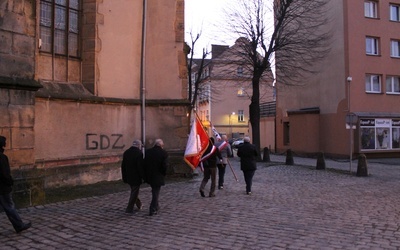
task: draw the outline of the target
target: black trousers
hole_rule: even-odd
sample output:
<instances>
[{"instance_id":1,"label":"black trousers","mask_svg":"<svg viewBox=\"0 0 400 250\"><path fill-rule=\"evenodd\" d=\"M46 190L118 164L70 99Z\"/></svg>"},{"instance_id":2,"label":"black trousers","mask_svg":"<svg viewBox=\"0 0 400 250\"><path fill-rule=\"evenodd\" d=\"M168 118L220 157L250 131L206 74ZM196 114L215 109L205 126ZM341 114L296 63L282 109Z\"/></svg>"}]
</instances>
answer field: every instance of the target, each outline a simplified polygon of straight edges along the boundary
<instances>
[{"instance_id":1,"label":"black trousers","mask_svg":"<svg viewBox=\"0 0 400 250\"><path fill-rule=\"evenodd\" d=\"M16 209L12 198L12 194L10 193L8 194L0 194L0 205L3 209L4 210L6 215L11 223L15 230L21 229L24 225L24 224L19 215Z\"/></svg>"},{"instance_id":2,"label":"black trousers","mask_svg":"<svg viewBox=\"0 0 400 250\"><path fill-rule=\"evenodd\" d=\"M149 213L152 214L157 213L159 210L159 196L161 188L161 186L153 186L153 185L151 186L152 190L152 198L149 210Z\"/></svg>"},{"instance_id":3,"label":"black trousers","mask_svg":"<svg viewBox=\"0 0 400 250\"><path fill-rule=\"evenodd\" d=\"M217 164L218 170L218 187L222 187L224 184L224 177L226 168L226 164Z\"/></svg>"},{"instance_id":4,"label":"black trousers","mask_svg":"<svg viewBox=\"0 0 400 250\"><path fill-rule=\"evenodd\" d=\"M133 212L134 207L135 203L138 208L139 210L142 206L142 203L140 199L138 198L140 187L140 185L130 185L131 189L130 196L126 210L128 212Z\"/></svg>"},{"instance_id":5,"label":"black trousers","mask_svg":"<svg viewBox=\"0 0 400 250\"><path fill-rule=\"evenodd\" d=\"M209 179L211 179L211 185L209 195L211 196L215 194L216 182L216 169L215 167L213 168L204 168L203 179L200 186L200 191L204 192L205 187L208 182Z\"/></svg>"},{"instance_id":6,"label":"black trousers","mask_svg":"<svg viewBox=\"0 0 400 250\"><path fill-rule=\"evenodd\" d=\"M246 193L251 192L252 186L252 181L255 171L256 170L245 170L247 171L243 171L245 181L246 185Z\"/></svg>"}]
</instances>

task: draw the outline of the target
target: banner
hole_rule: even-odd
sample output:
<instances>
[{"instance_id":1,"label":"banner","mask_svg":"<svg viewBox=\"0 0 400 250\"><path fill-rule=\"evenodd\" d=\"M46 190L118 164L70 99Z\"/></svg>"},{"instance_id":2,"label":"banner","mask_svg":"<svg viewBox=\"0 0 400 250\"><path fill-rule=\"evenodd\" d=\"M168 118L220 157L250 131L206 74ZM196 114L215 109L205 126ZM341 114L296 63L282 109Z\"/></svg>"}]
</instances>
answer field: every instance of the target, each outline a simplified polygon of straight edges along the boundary
<instances>
[{"instance_id":1,"label":"banner","mask_svg":"<svg viewBox=\"0 0 400 250\"><path fill-rule=\"evenodd\" d=\"M216 144L218 148L220 151L227 146L228 142L227 143L224 139L224 141L220 142L222 139L220 135L212 124L210 121L212 132L213 130L214 136L217 140L217 143Z\"/></svg>"},{"instance_id":2,"label":"banner","mask_svg":"<svg viewBox=\"0 0 400 250\"><path fill-rule=\"evenodd\" d=\"M220 135L215 128L211 122L210 121L212 132L213 130L214 137L218 140L216 141L221 140L221 136Z\"/></svg>"},{"instance_id":3,"label":"banner","mask_svg":"<svg viewBox=\"0 0 400 250\"><path fill-rule=\"evenodd\" d=\"M209 138L201 123L196 113L196 116L194 120L192 125L191 130L186 147L184 158L185 162L193 169L195 169L199 164L202 156L205 151L208 147L209 143Z\"/></svg>"}]
</instances>

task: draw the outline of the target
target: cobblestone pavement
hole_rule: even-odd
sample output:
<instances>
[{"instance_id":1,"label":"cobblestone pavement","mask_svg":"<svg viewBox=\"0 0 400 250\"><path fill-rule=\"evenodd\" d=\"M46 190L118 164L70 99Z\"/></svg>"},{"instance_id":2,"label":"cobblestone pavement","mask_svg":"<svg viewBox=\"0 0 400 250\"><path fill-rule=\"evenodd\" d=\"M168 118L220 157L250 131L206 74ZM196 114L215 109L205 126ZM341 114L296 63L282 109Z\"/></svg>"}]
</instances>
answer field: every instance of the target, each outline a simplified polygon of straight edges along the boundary
<instances>
[{"instance_id":1,"label":"cobblestone pavement","mask_svg":"<svg viewBox=\"0 0 400 250\"><path fill-rule=\"evenodd\" d=\"M358 177L354 175L358 163L353 163L353 174L348 173L350 163L326 160L327 170L315 170L316 160L296 157L294 166L286 166L284 156L273 155L270 160L281 163L273 164L259 163L254 179L252 196L246 195L243 177L237 159L230 160L239 180L237 183L231 171L227 168L225 190L218 190L214 198L202 198L199 194L201 174L196 178L187 182L169 184L161 189L160 206L160 214L148 217L148 205L150 201L150 188L142 188L140 196L146 207L142 210L132 215L124 213L129 191L114 194L21 209L20 214L23 219L32 221L33 227L19 234L14 232L4 213L0 213L0 249L207 249L400 249L400 164L385 164L378 162L368 164L370 177ZM331 171L330 168L340 169L345 171Z\"/></svg>"}]
</instances>

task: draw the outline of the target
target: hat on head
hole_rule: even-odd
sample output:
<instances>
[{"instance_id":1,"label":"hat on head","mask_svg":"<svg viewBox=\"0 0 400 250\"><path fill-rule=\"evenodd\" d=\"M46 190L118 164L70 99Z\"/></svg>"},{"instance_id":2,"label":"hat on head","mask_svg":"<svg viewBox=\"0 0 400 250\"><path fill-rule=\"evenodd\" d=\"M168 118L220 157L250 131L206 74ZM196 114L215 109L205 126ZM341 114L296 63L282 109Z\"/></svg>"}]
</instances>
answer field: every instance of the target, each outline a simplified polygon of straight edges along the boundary
<instances>
[{"instance_id":1,"label":"hat on head","mask_svg":"<svg viewBox=\"0 0 400 250\"><path fill-rule=\"evenodd\" d=\"M134 140L132 146L140 148L142 145L142 144L141 140Z\"/></svg>"},{"instance_id":2,"label":"hat on head","mask_svg":"<svg viewBox=\"0 0 400 250\"><path fill-rule=\"evenodd\" d=\"M0 136L0 147L5 147L6 143L6 137L2 136Z\"/></svg>"}]
</instances>

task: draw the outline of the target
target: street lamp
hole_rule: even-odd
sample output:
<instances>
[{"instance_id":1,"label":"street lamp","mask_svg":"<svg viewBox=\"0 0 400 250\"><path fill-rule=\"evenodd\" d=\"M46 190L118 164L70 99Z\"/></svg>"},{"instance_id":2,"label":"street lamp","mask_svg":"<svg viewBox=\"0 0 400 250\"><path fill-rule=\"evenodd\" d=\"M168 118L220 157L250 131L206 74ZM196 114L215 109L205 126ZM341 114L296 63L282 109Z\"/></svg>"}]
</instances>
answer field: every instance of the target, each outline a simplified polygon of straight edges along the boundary
<instances>
[{"instance_id":1,"label":"street lamp","mask_svg":"<svg viewBox=\"0 0 400 250\"><path fill-rule=\"evenodd\" d=\"M350 106L350 84L352 80L352 77L350 76L347 77L348 89L348 116L350 121L349 122L349 126L350 124L349 133L350 133L349 137L350 143L349 141L350 149L350 153L349 158L350 162L349 169L350 167L350 172L351 174L352 164L352 147L353 141L352 137L353 121L353 116L351 115Z\"/></svg>"},{"instance_id":2,"label":"street lamp","mask_svg":"<svg viewBox=\"0 0 400 250\"><path fill-rule=\"evenodd\" d=\"M233 113L229 114L229 120L230 134L232 140L232 131L231 116L236 114L234 113L236 112L231 112Z\"/></svg>"}]
</instances>

